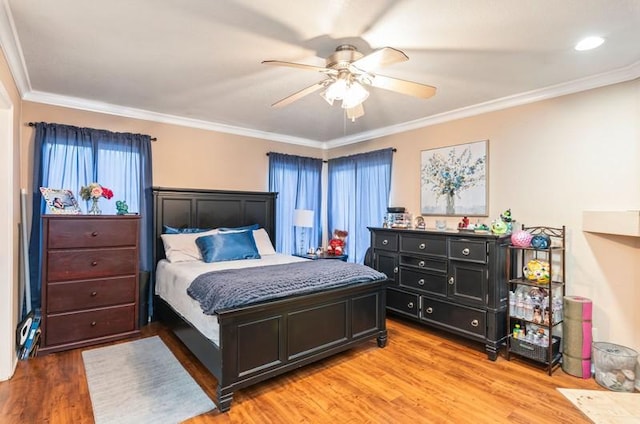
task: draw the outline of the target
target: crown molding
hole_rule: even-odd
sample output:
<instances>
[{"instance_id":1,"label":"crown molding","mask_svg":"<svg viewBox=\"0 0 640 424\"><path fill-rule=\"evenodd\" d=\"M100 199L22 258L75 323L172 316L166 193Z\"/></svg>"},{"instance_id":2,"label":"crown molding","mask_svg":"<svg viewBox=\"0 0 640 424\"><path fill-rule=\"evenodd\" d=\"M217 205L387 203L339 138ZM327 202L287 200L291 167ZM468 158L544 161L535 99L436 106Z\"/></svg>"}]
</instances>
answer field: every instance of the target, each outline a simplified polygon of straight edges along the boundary
<instances>
[{"instance_id":1,"label":"crown molding","mask_svg":"<svg viewBox=\"0 0 640 424\"><path fill-rule=\"evenodd\" d=\"M348 145L438 124L522 105L523 105L614 84L632 80L640 77L640 60L628 66L604 73L572 81L497 99L458 109L403 123L328 141L325 148L329 149Z\"/></svg>"},{"instance_id":2,"label":"crown molding","mask_svg":"<svg viewBox=\"0 0 640 424\"><path fill-rule=\"evenodd\" d=\"M241 127L143 110L83 99L30 90L23 94L23 100L125 117L207 130L244 136L327 150L438 124L522 105L630 80L640 77L640 61L628 66L612 71L544 88L501 98L407 122L324 142L276 133L260 131Z\"/></svg>"},{"instance_id":3,"label":"crown molding","mask_svg":"<svg viewBox=\"0 0 640 424\"><path fill-rule=\"evenodd\" d=\"M31 91L23 96L24 100L33 102L65 107L75 109L155 122L206 130L274 141L322 149L324 144L317 141L275 133L255 130L224 124L149 111L141 109L127 107L101 102L37 91Z\"/></svg>"},{"instance_id":4,"label":"crown molding","mask_svg":"<svg viewBox=\"0 0 640 424\"><path fill-rule=\"evenodd\" d=\"M0 45L6 57L10 71L21 97L32 90L28 75L26 71L26 65L13 19L8 2L7 0L0 0Z\"/></svg>"}]
</instances>

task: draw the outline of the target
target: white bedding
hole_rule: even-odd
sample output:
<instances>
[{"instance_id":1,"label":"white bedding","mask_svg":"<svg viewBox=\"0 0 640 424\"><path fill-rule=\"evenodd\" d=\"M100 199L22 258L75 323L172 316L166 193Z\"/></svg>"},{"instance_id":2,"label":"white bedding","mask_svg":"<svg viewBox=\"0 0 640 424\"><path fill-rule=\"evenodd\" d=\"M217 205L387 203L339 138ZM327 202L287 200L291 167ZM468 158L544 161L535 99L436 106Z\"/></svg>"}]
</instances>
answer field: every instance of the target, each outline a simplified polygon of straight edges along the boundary
<instances>
[{"instance_id":1,"label":"white bedding","mask_svg":"<svg viewBox=\"0 0 640 424\"><path fill-rule=\"evenodd\" d=\"M263 255L261 259L253 259L207 263L200 261L179 262L171 263L166 260L159 260L156 271L155 293L173 307L175 311L188 321L205 336L217 345L219 344L219 327L216 315L207 315L203 313L199 303L187 294L187 288L198 275L206 272L227 269L234 269L290 263L308 260L303 258L281 254Z\"/></svg>"}]
</instances>

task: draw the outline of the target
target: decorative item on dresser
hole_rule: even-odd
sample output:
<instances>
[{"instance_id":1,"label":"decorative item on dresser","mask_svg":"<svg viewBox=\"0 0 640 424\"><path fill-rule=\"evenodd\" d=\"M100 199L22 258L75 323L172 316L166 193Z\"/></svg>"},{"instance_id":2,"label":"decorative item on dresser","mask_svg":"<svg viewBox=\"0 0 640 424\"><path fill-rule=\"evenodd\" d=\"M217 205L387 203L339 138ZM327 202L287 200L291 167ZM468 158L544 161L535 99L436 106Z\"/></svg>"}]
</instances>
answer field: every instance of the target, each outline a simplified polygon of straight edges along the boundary
<instances>
[{"instance_id":1,"label":"decorative item on dresser","mask_svg":"<svg viewBox=\"0 0 640 424\"><path fill-rule=\"evenodd\" d=\"M106 342L139 334L138 314L139 296L138 286L139 262L139 216L86 216L44 215L43 219L43 254L42 311L43 345L39 352L46 353Z\"/></svg>"},{"instance_id":2,"label":"decorative item on dresser","mask_svg":"<svg viewBox=\"0 0 640 424\"><path fill-rule=\"evenodd\" d=\"M505 268L508 237L488 234L449 232L425 230L398 230L382 228L368 228L371 232L371 245L373 249L373 267L387 275L390 281L387 291L387 310L398 315L457 334L464 337L485 343L488 359L496 360L499 350L506 338L507 289Z\"/></svg>"}]
</instances>

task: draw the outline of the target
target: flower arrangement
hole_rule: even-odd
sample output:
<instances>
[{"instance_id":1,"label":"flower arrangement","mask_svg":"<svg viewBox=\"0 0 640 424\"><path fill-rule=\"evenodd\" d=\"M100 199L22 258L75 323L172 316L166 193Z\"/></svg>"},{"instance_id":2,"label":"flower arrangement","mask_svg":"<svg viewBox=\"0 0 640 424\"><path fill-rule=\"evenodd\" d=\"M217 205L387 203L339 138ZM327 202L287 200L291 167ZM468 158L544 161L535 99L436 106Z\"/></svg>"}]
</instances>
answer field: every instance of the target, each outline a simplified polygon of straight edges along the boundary
<instances>
[{"instance_id":1,"label":"flower arrangement","mask_svg":"<svg viewBox=\"0 0 640 424\"><path fill-rule=\"evenodd\" d=\"M86 201L92 199L96 200L102 197L110 199L114 196L113 191L94 182L86 186L81 187L80 192L81 198Z\"/></svg>"}]
</instances>

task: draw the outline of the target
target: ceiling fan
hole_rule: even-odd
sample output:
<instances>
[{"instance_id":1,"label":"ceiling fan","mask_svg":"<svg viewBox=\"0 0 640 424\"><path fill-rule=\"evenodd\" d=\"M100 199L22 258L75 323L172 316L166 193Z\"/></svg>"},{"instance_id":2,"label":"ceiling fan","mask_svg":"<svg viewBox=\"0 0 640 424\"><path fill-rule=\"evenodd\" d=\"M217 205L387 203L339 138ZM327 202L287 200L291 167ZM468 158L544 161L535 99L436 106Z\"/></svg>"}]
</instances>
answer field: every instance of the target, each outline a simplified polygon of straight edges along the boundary
<instances>
[{"instance_id":1,"label":"ceiling fan","mask_svg":"<svg viewBox=\"0 0 640 424\"><path fill-rule=\"evenodd\" d=\"M312 65L274 60L264 60L262 64L291 67L319 72L325 74L327 78L288 96L272 104L273 107L283 107L311 93L324 89L321 95L329 104L333 105L335 101L342 101L341 105L346 111L347 117L353 121L357 118L364 115L364 109L362 104L370 94L364 86L371 86L421 98L429 98L435 94L436 88L428 85L380 75L373 72L376 68L409 60L408 56L401 51L390 47L385 47L374 51L366 56L359 52L355 46L348 44L344 44L337 47L334 53L326 58L326 67L321 67Z\"/></svg>"}]
</instances>

